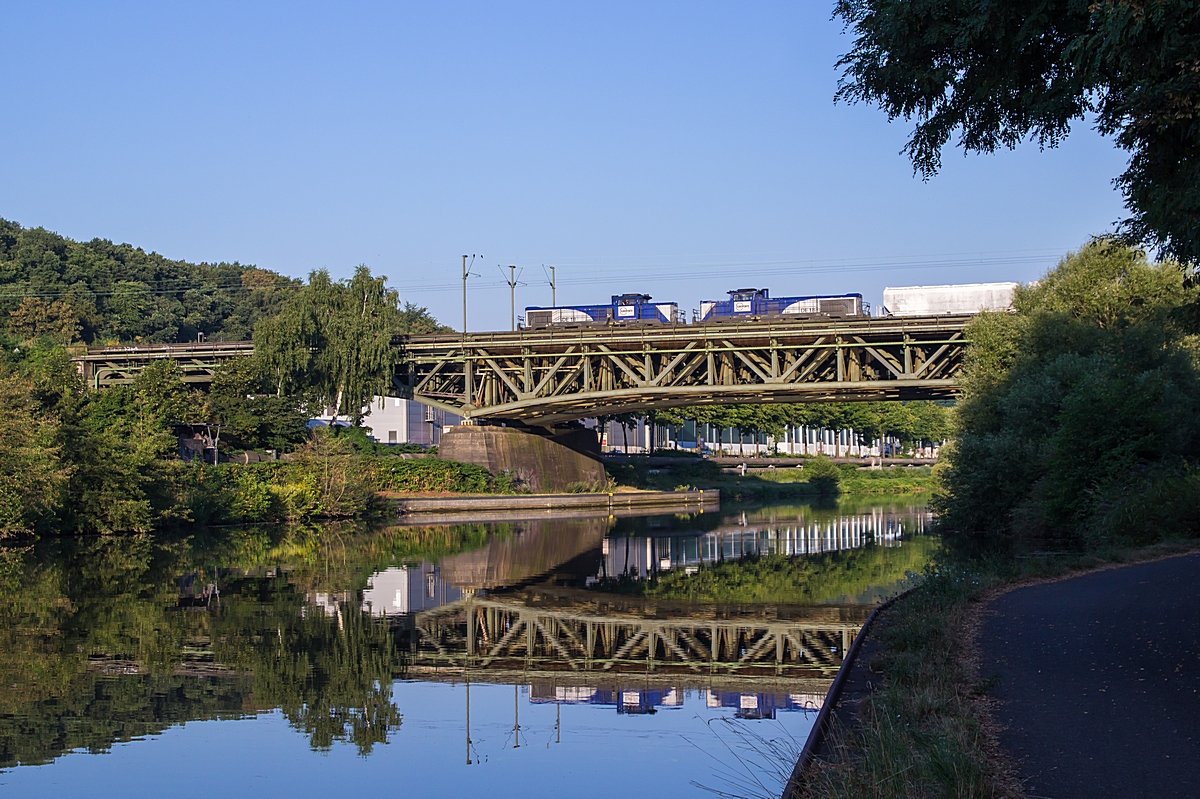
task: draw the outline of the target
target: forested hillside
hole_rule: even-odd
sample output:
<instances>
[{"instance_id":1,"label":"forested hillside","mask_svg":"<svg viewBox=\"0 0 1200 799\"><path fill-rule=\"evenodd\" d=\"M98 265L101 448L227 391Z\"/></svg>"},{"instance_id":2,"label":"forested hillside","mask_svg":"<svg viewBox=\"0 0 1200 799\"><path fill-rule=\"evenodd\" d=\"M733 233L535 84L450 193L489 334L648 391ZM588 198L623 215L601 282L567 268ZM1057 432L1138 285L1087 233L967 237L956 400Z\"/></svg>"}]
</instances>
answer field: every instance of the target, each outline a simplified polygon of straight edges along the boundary
<instances>
[{"instance_id":1,"label":"forested hillside","mask_svg":"<svg viewBox=\"0 0 1200 799\"><path fill-rule=\"evenodd\" d=\"M100 239L81 243L41 228L28 228L0 218L0 323L13 339L50 338L64 345L81 340L86 344L194 341L201 332L214 341L251 339L256 321L277 314L284 301L302 285L300 281L240 263L196 264L172 259L131 246Z\"/></svg>"}]
</instances>

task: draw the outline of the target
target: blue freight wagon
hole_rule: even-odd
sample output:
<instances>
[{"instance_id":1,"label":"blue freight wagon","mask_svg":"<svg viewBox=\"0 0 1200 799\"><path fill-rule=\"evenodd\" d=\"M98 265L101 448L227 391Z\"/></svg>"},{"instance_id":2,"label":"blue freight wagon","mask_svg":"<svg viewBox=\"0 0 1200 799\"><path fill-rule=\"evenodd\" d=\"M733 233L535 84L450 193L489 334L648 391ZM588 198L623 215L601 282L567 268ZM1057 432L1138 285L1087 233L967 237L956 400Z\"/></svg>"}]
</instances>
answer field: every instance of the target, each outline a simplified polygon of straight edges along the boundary
<instances>
[{"instance_id":1,"label":"blue freight wagon","mask_svg":"<svg viewBox=\"0 0 1200 799\"><path fill-rule=\"evenodd\" d=\"M524 327L533 328L556 326L625 323L649 323L672 324L681 322L677 303L653 303L649 294L622 294L611 296L611 304L551 307L525 307Z\"/></svg>"},{"instance_id":2,"label":"blue freight wagon","mask_svg":"<svg viewBox=\"0 0 1200 799\"><path fill-rule=\"evenodd\" d=\"M729 300L701 301L698 316L699 322L718 321L743 317L753 318L775 316L807 317L812 316L849 317L869 316L869 304L863 302L861 294L856 294L770 298L768 289L745 288L729 291Z\"/></svg>"}]
</instances>

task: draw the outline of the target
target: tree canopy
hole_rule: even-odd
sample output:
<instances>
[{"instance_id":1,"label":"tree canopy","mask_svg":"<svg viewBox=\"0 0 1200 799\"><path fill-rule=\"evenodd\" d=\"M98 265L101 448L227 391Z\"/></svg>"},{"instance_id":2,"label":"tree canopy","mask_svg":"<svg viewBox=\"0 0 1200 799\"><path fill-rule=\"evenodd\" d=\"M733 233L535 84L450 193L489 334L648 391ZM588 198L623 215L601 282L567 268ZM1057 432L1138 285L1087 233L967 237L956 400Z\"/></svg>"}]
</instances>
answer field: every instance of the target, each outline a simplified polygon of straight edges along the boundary
<instances>
[{"instance_id":1,"label":"tree canopy","mask_svg":"<svg viewBox=\"0 0 1200 799\"><path fill-rule=\"evenodd\" d=\"M0 320L6 320L9 334L18 340L44 338L64 345L80 339L86 344L194 341L201 332L213 340L243 340L249 338L257 320L274 314L301 283L276 273L237 263L194 264L101 239L81 243L40 228L28 228L0 218Z\"/></svg>"},{"instance_id":2,"label":"tree canopy","mask_svg":"<svg viewBox=\"0 0 1200 799\"><path fill-rule=\"evenodd\" d=\"M1200 527L1200 480L1196 473L1200 448L1200 363L1195 338L1179 320L1178 310L1195 302L1200 290L1186 287L1174 264L1150 265L1143 253L1106 241L1096 241L1066 259L1037 285L1021 288L1015 299L1016 314L983 313L970 323L967 334L973 343L967 357L964 397L959 409L960 432L951 451L940 510L943 523L951 530L1083 537L1113 541L1132 536L1147 540Z\"/></svg>"},{"instance_id":3,"label":"tree canopy","mask_svg":"<svg viewBox=\"0 0 1200 799\"><path fill-rule=\"evenodd\" d=\"M807 426L831 429L852 429L871 439L891 436L906 444L921 441L941 441L950 437L952 425L950 409L931 402L915 401L911 402L859 402L700 406L651 412L646 416L657 423L680 426L688 420L721 428L735 428L745 433L781 436L787 427Z\"/></svg>"},{"instance_id":4,"label":"tree canopy","mask_svg":"<svg viewBox=\"0 0 1200 799\"><path fill-rule=\"evenodd\" d=\"M1031 139L1043 146L1055 146L1067 136L1073 123L1094 116L1098 129L1132 154L1128 168L1117 180L1130 212L1122 231L1129 241L1149 246L1194 267L1200 259L1200 0L1012 0L984 3L967 0L838 0L835 13L854 32L854 47L837 63L844 71L837 98L878 104L892 118L916 119L917 125L905 149L918 172L927 178L939 170L944 147L955 134L966 152L990 152Z\"/></svg>"},{"instance_id":5,"label":"tree canopy","mask_svg":"<svg viewBox=\"0 0 1200 799\"><path fill-rule=\"evenodd\" d=\"M305 394L357 423L373 397L385 393L399 354L391 340L402 333L440 332L445 330L424 308L401 302L398 292L385 286L385 276L374 277L366 266L359 266L350 280L334 281L324 269L311 272L308 284L295 292L285 303L277 315L260 320L254 334L256 358L277 394Z\"/></svg>"}]
</instances>

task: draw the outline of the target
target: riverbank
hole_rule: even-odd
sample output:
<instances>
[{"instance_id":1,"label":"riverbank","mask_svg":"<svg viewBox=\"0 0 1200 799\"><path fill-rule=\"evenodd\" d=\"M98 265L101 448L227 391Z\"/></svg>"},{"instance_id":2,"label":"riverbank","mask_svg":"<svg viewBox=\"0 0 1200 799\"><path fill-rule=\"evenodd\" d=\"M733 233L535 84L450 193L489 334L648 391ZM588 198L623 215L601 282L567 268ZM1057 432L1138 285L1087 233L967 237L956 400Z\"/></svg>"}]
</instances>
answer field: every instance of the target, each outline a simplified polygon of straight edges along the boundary
<instances>
[{"instance_id":1,"label":"riverbank","mask_svg":"<svg viewBox=\"0 0 1200 799\"><path fill-rule=\"evenodd\" d=\"M664 458L657 461L635 460L608 463L606 467L613 484L647 490L668 490L684 487L720 492L724 500L734 502L784 500L792 498L815 498L862 494L917 494L933 490L936 479L931 466L891 466L879 469L862 468L852 463L835 463L825 458L807 459L800 467L774 466L742 469L719 463L712 459L682 458Z\"/></svg>"},{"instance_id":2,"label":"riverbank","mask_svg":"<svg viewBox=\"0 0 1200 799\"><path fill-rule=\"evenodd\" d=\"M563 518L575 515L594 516L600 513L611 516L643 514L649 512L677 512L690 513L720 510L720 492L699 490L683 491L632 491L564 494L548 494L408 496L394 492L381 492L381 496L404 523L421 523L428 521L442 523L528 518Z\"/></svg>"},{"instance_id":3,"label":"riverbank","mask_svg":"<svg viewBox=\"0 0 1200 799\"><path fill-rule=\"evenodd\" d=\"M998 743L997 728L991 712L993 681L980 671L978 637L982 615L989 601L1015 588L1082 575L1088 572L1200 551L1200 541L1179 540L1138 548L1116 548L1085 553L1031 552L970 558L948 558L911 592L883 613L867 637L861 664L869 674L868 690L854 703L845 700L834 713L829 735L817 758L805 770L795 796L807 799L861 796L896 797L946 796L1024 797L1015 769Z\"/></svg>"}]
</instances>

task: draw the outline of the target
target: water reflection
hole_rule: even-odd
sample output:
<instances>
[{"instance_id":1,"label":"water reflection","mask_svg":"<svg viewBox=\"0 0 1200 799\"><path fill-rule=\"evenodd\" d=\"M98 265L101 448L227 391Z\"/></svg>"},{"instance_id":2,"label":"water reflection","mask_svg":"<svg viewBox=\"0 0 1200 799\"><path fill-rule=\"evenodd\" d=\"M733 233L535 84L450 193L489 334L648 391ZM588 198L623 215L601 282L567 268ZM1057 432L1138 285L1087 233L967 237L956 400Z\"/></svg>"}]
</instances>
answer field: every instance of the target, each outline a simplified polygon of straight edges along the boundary
<instances>
[{"instance_id":1,"label":"water reflection","mask_svg":"<svg viewBox=\"0 0 1200 799\"><path fill-rule=\"evenodd\" d=\"M370 762L402 758L407 772L439 789L496 790L489 780L444 771L463 766L463 745L472 763L516 763L507 748L529 736L562 739L570 758L543 762L549 776L590 757L649 758L667 790L686 790L705 755L675 740L709 719L774 720L801 740L808 723L802 710L817 708L849 642L866 616L870 592L884 591L931 551L923 507L777 508L748 513L366 529L351 527L225 530L186 537L128 536L49 541L0 549L0 770L0 782L17 795L44 795L60 774L88 771L79 794L115 792L150 737L187 722L252 725L281 752L298 733L311 750L336 753L341 743ZM270 771L282 783L303 772L319 783L321 767L366 780L367 765L296 766L295 756L267 754L252 765L229 753L229 773ZM171 762L182 763L196 746L213 756L235 728L222 726L216 739L180 730ZM791 582L760 585L743 597L747 569L780 557ZM13 767L49 763L72 751L104 753L125 742L120 768L105 758L64 758L46 771ZM252 780L228 793L254 793ZM150 780L145 793L168 788Z\"/></svg>"},{"instance_id":2,"label":"water reflection","mask_svg":"<svg viewBox=\"0 0 1200 799\"><path fill-rule=\"evenodd\" d=\"M674 519L642 535L634 533L606 538L603 545L603 567L596 580L614 577L649 577L657 573L681 568L694 574L700 566L722 561L762 555L803 556L861 548L868 545L898 547L905 536L924 535L932 520L931 513L920 507L875 506L853 513L832 513L802 506L798 508L778 508L728 517L715 529L705 531L676 528L688 526Z\"/></svg>"}]
</instances>

